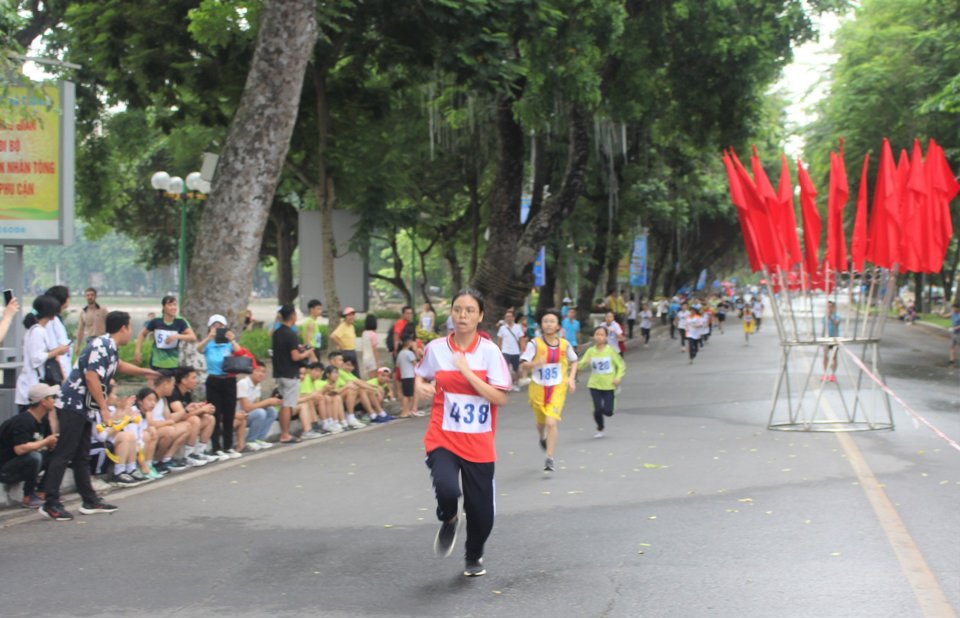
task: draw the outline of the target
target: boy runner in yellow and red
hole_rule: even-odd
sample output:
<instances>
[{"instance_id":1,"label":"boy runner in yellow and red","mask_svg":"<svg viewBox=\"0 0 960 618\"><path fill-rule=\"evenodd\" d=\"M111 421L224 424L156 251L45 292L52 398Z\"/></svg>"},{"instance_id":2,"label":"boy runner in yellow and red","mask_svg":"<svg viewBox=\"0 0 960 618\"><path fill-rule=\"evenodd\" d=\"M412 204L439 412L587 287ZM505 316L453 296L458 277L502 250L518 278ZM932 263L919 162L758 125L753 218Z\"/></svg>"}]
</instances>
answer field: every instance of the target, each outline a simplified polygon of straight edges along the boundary
<instances>
[{"instance_id":1,"label":"boy runner in yellow and red","mask_svg":"<svg viewBox=\"0 0 960 618\"><path fill-rule=\"evenodd\" d=\"M560 421L567 391L575 392L578 356L568 340L559 337L560 321L559 313L553 310L549 310L541 316L540 325L542 336L530 341L521 357L521 372L532 374L528 392L530 405L536 418L536 425L541 447L546 451L544 470L550 472L555 471L554 453Z\"/></svg>"}]
</instances>

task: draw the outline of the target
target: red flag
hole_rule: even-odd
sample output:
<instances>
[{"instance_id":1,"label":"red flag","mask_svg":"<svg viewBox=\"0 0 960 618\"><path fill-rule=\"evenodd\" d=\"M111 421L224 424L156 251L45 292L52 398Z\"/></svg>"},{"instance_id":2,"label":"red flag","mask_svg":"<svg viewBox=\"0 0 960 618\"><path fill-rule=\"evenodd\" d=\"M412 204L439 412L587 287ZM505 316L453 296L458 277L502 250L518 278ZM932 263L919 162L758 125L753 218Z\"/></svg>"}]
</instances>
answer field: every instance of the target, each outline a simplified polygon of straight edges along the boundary
<instances>
[{"instance_id":1,"label":"red flag","mask_svg":"<svg viewBox=\"0 0 960 618\"><path fill-rule=\"evenodd\" d=\"M817 192L815 187L807 172L798 158L797 164L798 172L798 181L801 189L800 194L801 210L804 234L805 268L813 283L818 278L819 264L818 256L821 231L821 219L815 203Z\"/></svg>"},{"instance_id":2,"label":"red flag","mask_svg":"<svg viewBox=\"0 0 960 618\"><path fill-rule=\"evenodd\" d=\"M929 198L932 204L933 232L931 236L931 242L933 246L928 251L929 262L926 266L928 272L939 272L942 268L943 260L953 235L953 227L950 214L949 204L960 192L960 184L951 169L942 149L932 138L929 143L926 162L927 178L927 184L929 191Z\"/></svg>"},{"instance_id":3,"label":"red flag","mask_svg":"<svg viewBox=\"0 0 960 618\"><path fill-rule=\"evenodd\" d=\"M868 198L867 179L869 160L869 152L864 158L857 202L857 207L853 232L851 240L851 256L854 270L862 272L864 268L865 257L867 252L867 202Z\"/></svg>"},{"instance_id":4,"label":"red flag","mask_svg":"<svg viewBox=\"0 0 960 618\"><path fill-rule=\"evenodd\" d=\"M774 255L775 263L770 265L775 268L779 266L785 270L790 268L781 239L780 228L780 206L779 199L773 188L761 163L755 145L752 150L751 164L754 180L759 197L763 200L765 208L767 224L771 240L770 244L775 253Z\"/></svg>"},{"instance_id":5,"label":"red flag","mask_svg":"<svg viewBox=\"0 0 960 618\"><path fill-rule=\"evenodd\" d=\"M736 208L747 254L750 265L753 272L761 270L755 236L747 212L747 208L739 176L735 169L728 153L724 151L723 160L729 183L731 200Z\"/></svg>"},{"instance_id":6,"label":"red flag","mask_svg":"<svg viewBox=\"0 0 960 618\"><path fill-rule=\"evenodd\" d=\"M920 267L918 255L918 247L920 239L914 226L917 216L915 204L910 192L909 183L911 175L911 163L906 150L901 149L896 172L900 221L898 228L898 248L900 267L899 272L919 272Z\"/></svg>"},{"instance_id":7,"label":"red flag","mask_svg":"<svg viewBox=\"0 0 960 618\"><path fill-rule=\"evenodd\" d=\"M731 148L730 153L732 163L739 177L746 206L746 211L756 243L760 265L775 268L779 263L776 242L772 235L772 229L770 224L765 201L761 196L754 182L738 158L735 152Z\"/></svg>"},{"instance_id":8,"label":"red flag","mask_svg":"<svg viewBox=\"0 0 960 618\"><path fill-rule=\"evenodd\" d=\"M785 155L781 153L781 170L778 188L778 198L781 210L780 219L780 232L784 247L787 253L788 265L790 267L803 261L803 255L801 251L798 238L792 186L787 159Z\"/></svg>"},{"instance_id":9,"label":"red flag","mask_svg":"<svg viewBox=\"0 0 960 618\"><path fill-rule=\"evenodd\" d=\"M931 248L932 224L931 209L928 200L928 191L924 164L919 140L915 139L909 167L909 173L903 187L902 196L901 256L904 262L904 271L924 272L928 264L933 262L928 254Z\"/></svg>"},{"instance_id":10,"label":"red flag","mask_svg":"<svg viewBox=\"0 0 960 618\"><path fill-rule=\"evenodd\" d=\"M832 269L834 276L847 270L846 245L843 224L843 213L849 194L849 190L841 143L841 149L839 155L831 151L831 164L828 199L827 246L825 258L825 274L829 276Z\"/></svg>"},{"instance_id":11,"label":"red flag","mask_svg":"<svg viewBox=\"0 0 960 618\"><path fill-rule=\"evenodd\" d=\"M898 227L900 223L899 204L899 191L897 185L896 170L890 145L888 139L884 138L875 188L870 223L867 259L879 267L891 268L900 261L899 250L899 232Z\"/></svg>"}]
</instances>

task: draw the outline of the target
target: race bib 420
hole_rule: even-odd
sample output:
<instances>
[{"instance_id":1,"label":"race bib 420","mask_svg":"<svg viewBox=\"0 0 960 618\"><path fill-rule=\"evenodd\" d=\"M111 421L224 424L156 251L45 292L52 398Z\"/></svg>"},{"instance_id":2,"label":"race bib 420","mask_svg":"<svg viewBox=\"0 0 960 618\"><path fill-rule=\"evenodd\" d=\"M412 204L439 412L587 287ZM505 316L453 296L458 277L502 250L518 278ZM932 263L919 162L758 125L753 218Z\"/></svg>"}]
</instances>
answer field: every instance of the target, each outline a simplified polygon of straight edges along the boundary
<instances>
[{"instance_id":1,"label":"race bib 420","mask_svg":"<svg viewBox=\"0 0 960 618\"><path fill-rule=\"evenodd\" d=\"M597 374L607 374L612 373L612 363L610 358L593 358L591 361L591 368L593 372Z\"/></svg>"},{"instance_id":2,"label":"race bib 420","mask_svg":"<svg viewBox=\"0 0 960 618\"><path fill-rule=\"evenodd\" d=\"M490 402L481 396L444 392L443 429L447 431L466 433L485 433L492 431L492 415Z\"/></svg>"}]
</instances>

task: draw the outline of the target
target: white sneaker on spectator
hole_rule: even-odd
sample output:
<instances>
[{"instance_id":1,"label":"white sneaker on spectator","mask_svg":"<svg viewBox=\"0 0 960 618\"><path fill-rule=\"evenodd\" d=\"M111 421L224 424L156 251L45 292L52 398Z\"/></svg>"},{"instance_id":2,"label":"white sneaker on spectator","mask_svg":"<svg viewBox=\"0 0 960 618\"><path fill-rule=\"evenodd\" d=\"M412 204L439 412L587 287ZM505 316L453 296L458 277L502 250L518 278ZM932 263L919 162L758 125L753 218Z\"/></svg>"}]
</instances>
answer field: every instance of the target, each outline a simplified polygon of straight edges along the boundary
<instances>
[{"instance_id":1,"label":"white sneaker on spectator","mask_svg":"<svg viewBox=\"0 0 960 618\"><path fill-rule=\"evenodd\" d=\"M242 454L232 447L231 449L227 450L226 452L227 456L231 459L234 459L242 457Z\"/></svg>"},{"instance_id":2,"label":"white sneaker on spectator","mask_svg":"<svg viewBox=\"0 0 960 618\"><path fill-rule=\"evenodd\" d=\"M300 437L303 439L308 440L314 439L322 437L323 434L312 430L302 433Z\"/></svg>"},{"instance_id":3,"label":"white sneaker on spectator","mask_svg":"<svg viewBox=\"0 0 960 618\"><path fill-rule=\"evenodd\" d=\"M273 447L274 445L273 443L263 440L257 440L256 443L260 448L261 450L265 450Z\"/></svg>"},{"instance_id":4,"label":"white sneaker on spectator","mask_svg":"<svg viewBox=\"0 0 960 618\"><path fill-rule=\"evenodd\" d=\"M329 429L332 434L338 434L343 432L344 430L339 423L335 422L334 422L330 424Z\"/></svg>"},{"instance_id":5,"label":"white sneaker on spectator","mask_svg":"<svg viewBox=\"0 0 960 618\"><path fill-rule=\"evenodd\" d=\"M222 462L231 459L231 456L222 450L217 450L213 456L215 460L218 460Z\"/></svg>"},{"instance_id":6,"label":"white sneaker on spectator","mask_svg":"<svg viewBox=\"0 0 960 618\"><path fill-rule=\"evenodd\" d=\"M207 464L208 461L197 454L191 454L184 458L187 467L201 467Z\"/></svg>"},{"instance_id":7,"label":"white sneaker on spectator","mask_svg":"<svg viewBox=\"0 0 960 618\"><path fill-rule=\"evenodd\" d=\"M360 429L366 426L356 418L352 418L347 421L349 427L356 429Z\"/></svg>"},{"instance_id":8,"label":"white sneaker on spectator","mask_svg":"<svg viewBox=\"0 0 960 618\"><path fill-rule=\"evenodd\" d=\"M256 452L263 449L256 441L247 443L244 447L243 452Z\"/></svg>"},{"instance_id":9,"label":"white sneaker on spectator","mask_svg":"<svg viewBox=\"0 0 960 618\"><path fill-rule=\"evenodd\" d=\"M213 462L221 461L219 455L213 454L205 452L198 455L208 463Z\"/></svg>"}]
</instances>

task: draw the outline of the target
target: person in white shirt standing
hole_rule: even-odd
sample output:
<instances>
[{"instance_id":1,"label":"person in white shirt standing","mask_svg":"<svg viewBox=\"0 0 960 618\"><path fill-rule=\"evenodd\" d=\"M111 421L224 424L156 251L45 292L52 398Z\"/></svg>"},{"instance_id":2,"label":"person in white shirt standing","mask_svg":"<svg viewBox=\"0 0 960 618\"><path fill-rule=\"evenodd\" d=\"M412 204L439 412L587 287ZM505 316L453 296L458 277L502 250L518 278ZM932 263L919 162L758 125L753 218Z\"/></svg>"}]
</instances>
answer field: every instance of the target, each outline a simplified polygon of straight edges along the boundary
<instances>
[{"instance_id":1,"label":"person in white shirt standing","mask_svg":"<svg viewBox=\"0 0 960 618\"><path fill-rule=\"evenodd\" d=\"M520 357L526 338L522 327L515 322L515 312L509 308L504 315L504 322L500 327L497 333L499 347L510 368L512 381L516 384L520 365ZM515 385L512 390L517 392L521 389Z\"/></svg>"},{"instance_id":2,"label":"person in white shirt standing","mask_svg":"<svg viewBox=\"0 0 960 618\"><path fill-rule=\"evenodd\" d=\"M633 339L634 327L636 323L638 314L637 304L635 300L635 296L631 293L628 301L626 304L626 318L628 326L628 339Z\"/></svg>"}]
</instances>

